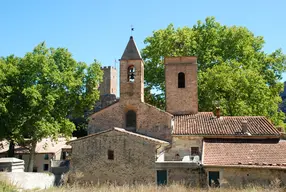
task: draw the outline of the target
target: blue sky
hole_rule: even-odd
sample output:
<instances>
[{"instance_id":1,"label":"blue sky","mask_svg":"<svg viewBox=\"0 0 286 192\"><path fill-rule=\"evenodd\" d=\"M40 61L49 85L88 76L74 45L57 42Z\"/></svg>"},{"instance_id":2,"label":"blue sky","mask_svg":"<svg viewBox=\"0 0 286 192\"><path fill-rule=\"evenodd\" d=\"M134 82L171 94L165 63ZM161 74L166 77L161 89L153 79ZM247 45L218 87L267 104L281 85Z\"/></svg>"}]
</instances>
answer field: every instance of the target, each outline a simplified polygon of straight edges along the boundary
<instances>
[{"instance_id":1,"label":"blue sky","mask_svg":"<svg viewBox=\"0 0 286 192\"><path fill-rule=\"evenodd\" d=\"M91 63L95 57L98 60L104 65L115 65L115 60L120 58L128 41L130 34L130 26L133 25L135 29L133 35L139 49L144 47L143 40L148 36L152 35L152 31L167 27L168 24L173 23L175 27L192 26L199 20L203 20L208 16L215 16L217 21L226 25L231 25L244 26L251 30L255 35L264 36L266 42L264 50L269 53L278 48L282 48L286 54L286 0L241 0L237 1L221 0L202 0L198 1L190 0L178 0L174 1L170 0L112 0L51 0L47 1L31 0L11 0L0 2L0 56L6 56L10 54L14 54L18 56L23 56L26 52L31 51L39 42L46 41L48 46L57 47L67 47L76 60ZM283 80L286 80L285 74Z\"/></svg>"}]
</instances>

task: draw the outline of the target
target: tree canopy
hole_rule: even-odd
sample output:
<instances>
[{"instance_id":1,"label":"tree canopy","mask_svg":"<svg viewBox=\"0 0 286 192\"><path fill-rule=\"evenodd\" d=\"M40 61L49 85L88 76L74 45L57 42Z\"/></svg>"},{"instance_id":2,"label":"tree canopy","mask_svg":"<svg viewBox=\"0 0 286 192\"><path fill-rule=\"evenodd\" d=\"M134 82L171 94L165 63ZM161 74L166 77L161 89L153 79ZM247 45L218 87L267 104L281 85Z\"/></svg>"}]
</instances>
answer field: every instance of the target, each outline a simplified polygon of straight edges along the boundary
<instances>
[{"instance_id":1,"label":"tree canopy","mask_svg":"<svg viewBox=\"0 0 286 192\"><path fill-rule=\"evenodd\" d=\"M41 43L31 52L26 53L23 58L13 56L3 57L0 60L0 83L1 87L0 94L0 114L1 136L12 142L25 143L29 143L31 155L29 166L30 172L33 167L33 156L37 142L46 137L70 136L75 129L74 124L69 120L68 116L83 116L85 110L91 108L99 97L98 86L102 79L103 74L100 68L100 63L95 60L89 67L86 63L74 61L71 54L66 48L47 48L45 43Z\"/></svg>"},{"instance_id":2,"label":"tree canopy","mask_svg":"<svg viewBox=\"0 0 286 192\"><path fill-rule=\"evenodd\" d=\"M142 56L145 62L145 71L146 101L163 109L165 105L165 95L164 57L177 56L197 56L198 74L199 111L213 111L218 102L222 110L224 115L261 115L269 117L276 124L282 124L284 119L284 114L278 110L278 106L281 101L279 94L282 90L283 84L279 82L282 78L282 74L285 70L286 58L281 49L276 50L270 54L263 51L264 41L263 37L255 35L245 27L231 26L222 25L216 21L214 17L207 17L205 22L199 21L192 28L188 27L176 28L171 23L167 28L154 31L152 36L146 38L144 42L146 46L142 51ZM151 94L150 91L156 89L155 93Z\"/></svg>"}]
</instances>

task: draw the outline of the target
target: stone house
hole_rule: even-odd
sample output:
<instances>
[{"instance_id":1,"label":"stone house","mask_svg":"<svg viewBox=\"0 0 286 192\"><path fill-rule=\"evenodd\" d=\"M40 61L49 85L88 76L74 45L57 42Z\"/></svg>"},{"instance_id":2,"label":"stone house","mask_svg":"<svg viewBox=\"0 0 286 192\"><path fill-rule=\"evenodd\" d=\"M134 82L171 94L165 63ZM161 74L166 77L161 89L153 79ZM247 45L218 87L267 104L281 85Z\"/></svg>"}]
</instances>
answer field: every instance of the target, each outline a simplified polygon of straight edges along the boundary
<instances>
[{"instance_id":1,"label":"stone house","mask_svg":"<svg viewBox=\"0 0 286 192\"><path fill-rule=\"evenodd\" d=\"M67 141L66 138L60 138L56 141L50 138L44 138L39 142L37 143L35 156L34 163L33 172L42 172L51 171L52 166L67 159L69 154L71 154L71 146L66 144ZM15 147L15 156L16 158L24 160L25 164L25 171L27 171L30 153L28 149L24 147L17 145ZM9 144L6 140L1 142L0 153L0 157L6 157L9 148ZM75 139L74 137L70 140Z\"/></svg>"},{"instance_id":2,"label":"stone house","mask_svg":"<svg viewBox=\"0 0 286 192\"><path fill-rule=\"evenodd\" d=\"M166 112L144 102L144 63L134 41L131 36L120 61L120 99L108 106L91 115L88 127L88 136L69 142L72 147L71 168L71 173L81 172L81 176L78 180L93 182L115 182L119 184L130 183L147 183L168 184L174 182L182 182L187 185L198 186L207 186L240 185L256 182L262 184L268 183L277 178L286 185L286 142L280 138L282 133L264 117L256 116L248 116L234 117L220 116L219 107L215 115L211 112L198 112L197 75L197 57L165 57ZM258 172L263 174L262 178Z\"/></svg>"}]
</instances>

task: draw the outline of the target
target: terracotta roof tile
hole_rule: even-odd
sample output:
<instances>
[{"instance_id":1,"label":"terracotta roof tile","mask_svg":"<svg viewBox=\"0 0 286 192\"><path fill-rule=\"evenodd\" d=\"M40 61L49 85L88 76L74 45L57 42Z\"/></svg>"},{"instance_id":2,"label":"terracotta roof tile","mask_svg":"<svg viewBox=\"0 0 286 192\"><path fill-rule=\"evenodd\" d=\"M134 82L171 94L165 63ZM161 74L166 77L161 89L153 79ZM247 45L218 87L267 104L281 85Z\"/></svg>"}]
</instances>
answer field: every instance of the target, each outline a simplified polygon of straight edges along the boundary
<instances>
[{"instance_id":1,"label":"terracotta roof tile","mask_svg":"<svg viewBox=\"0 0 286 192\"><path fill-rule=\"evenodd\" d=\"M267 135L278 136L280 135L279 131L268 121L266 117L260 116L226 116L218 118L214 117L212 112L201 112L191 115L184 115L174 116L174 127L172 133L174 135L233 135L249 135L258 136L263 135L263 136ZM241 132L242 121L247 121L247 130L248 128L247 134Z\"/></svg>"},{"instance_id":2,"label":"terracotta roof tile","mask_svg":"<svg viewBox=\"0 0 286 192\"><path fill-rule=\"evenodd\" d=\"M282 167L286 168L286 140L280 140L280 142L272 139L264 140L226 140L208 139L204 140L203 147L203 158L202 156L204 166L231 166L254 167Z\"/></svg>"}]
</instances>

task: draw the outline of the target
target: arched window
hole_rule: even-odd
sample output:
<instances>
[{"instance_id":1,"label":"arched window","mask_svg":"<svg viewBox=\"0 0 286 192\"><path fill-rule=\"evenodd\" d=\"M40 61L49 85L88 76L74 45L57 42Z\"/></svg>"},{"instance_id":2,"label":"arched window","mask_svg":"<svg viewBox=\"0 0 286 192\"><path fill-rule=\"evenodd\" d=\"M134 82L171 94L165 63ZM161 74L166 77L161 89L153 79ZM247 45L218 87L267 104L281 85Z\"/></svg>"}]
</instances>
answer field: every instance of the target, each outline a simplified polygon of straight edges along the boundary
<instances>
[{"instance_id":1,"label":"arched window","mask_svg":"<svg viewBox=\"0 0 286 192\"><path fill-rule=\"evenodd\" d=\"M185 88L185 74L183 72L179 72L181 73L178 73L178 88Z\"/></svg>"},{"instance_id":2,"label":"arched window","mask_svg":"<svg viewBox=\"0 0 286 192\"><path fill-rule=\"evenodd\" d=\"M132 110L129 110L126 114L126 128L131 131L135 131L136 129L136 112Z\"/></svg>"},{"instance_id":3,"label":"arched window","mask_svg":"<svg viewBox=\"0 0 286 192\"><path fill-rule=\"evenodd\" d=\"M128 82L134 82L135 78L135 67L132 65L128 67L128 75L127 73L128 77Z\"/></svg>"}]
</instances>

